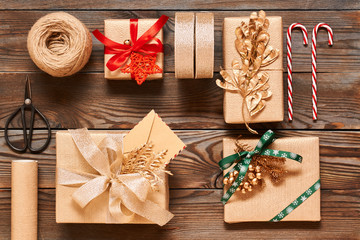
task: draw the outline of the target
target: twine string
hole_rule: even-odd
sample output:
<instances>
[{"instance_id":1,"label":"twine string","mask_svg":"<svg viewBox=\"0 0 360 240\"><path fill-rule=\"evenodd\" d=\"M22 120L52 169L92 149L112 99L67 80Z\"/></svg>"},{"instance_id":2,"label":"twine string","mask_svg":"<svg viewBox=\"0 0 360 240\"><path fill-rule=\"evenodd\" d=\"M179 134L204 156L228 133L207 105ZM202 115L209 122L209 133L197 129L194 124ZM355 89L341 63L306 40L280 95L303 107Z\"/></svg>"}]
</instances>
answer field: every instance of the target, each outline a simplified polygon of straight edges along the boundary
<instances>
[{"instance_id":1,"label":"twine string","mask_svg":"<svg viewBox=\"0 0 360 240\"><path fill-rule=\"evenodd\" d=\"M27 44L29 53L31 58L38 67L45 72L53 76L58 77L70 76L81 70L87 62L90 56L92 49L92 40L89 32L85 25L76 18L71 15L64 12L56 12L44 16L35 23L28 34Z\"/></svg>"}]
</instances>

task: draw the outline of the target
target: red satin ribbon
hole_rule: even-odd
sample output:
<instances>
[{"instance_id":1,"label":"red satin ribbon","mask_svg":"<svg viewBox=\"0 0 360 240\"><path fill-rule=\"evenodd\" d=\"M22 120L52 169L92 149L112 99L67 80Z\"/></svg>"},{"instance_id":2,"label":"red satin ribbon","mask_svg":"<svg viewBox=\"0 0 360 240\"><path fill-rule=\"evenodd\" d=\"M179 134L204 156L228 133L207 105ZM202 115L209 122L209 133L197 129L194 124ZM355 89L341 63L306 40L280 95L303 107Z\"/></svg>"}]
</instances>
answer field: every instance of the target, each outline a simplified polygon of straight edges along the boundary
<instances>
[{"instance_id":1,"label":"red satin ribbon","mask_svg":"<svg viewBox=\"0 0 360 240\"><path fill-rule=\"evenodd\" d=\"M160 52L163 52L163 45L161 41L157 38L155 36L161 29L165 24L170 17L163 15L137 40L138 28L138 19L130 19L130 28L131 44L129 45L121 44L113 41L106 37L97 29L92 32L95 37L101 42L105 45L104 54L116 54L110 58L106 65L111 72L121 67L126 63L130 56L132 52L138 52L143 53L149 55L155 55ZM154 39L158 43L150 44L146 43Z\"/></svg>"}]
</instances>

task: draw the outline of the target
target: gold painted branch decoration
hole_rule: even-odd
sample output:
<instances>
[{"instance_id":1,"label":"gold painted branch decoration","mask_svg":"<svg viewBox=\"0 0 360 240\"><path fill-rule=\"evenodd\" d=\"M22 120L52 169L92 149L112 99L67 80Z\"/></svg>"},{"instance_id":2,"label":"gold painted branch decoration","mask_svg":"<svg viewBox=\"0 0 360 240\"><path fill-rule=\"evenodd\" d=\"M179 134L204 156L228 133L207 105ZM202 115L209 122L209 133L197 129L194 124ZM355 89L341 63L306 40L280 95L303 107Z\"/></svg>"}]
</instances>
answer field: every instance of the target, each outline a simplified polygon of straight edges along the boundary
<instances>
[{"instance_id":1,"label":"gold painted branch decoration","mask_svg":"<svg viewBox=\"0 0 360 240\"><path fill-rule=\"evenodd\" d=\"M235 32L236 36L235 45L236 49L240 56L241 61L234 59L232 63L232 74L223 69L219 72L225 81L217 80L216 83L218 86L226 90L237 91L244 99L242 106L242 114L245 124L250 132L257 134L257 132L249 127L244 115L244 111L245 105L251 117L260 112L265 106L265 101L271 97L272 93L269 88L269 75L267 72L261 71L261 68L271 64L278 58L280 51L269 45L270 35L267 31L269 26L269 22L264 11L260 11L259 13L253 12L250 16L249 23L241 22L240 26L236 28Z\"/></svg>"},{"instance_id":2,"label":"gold painted branch decoration","mask_svg":"<svg viewBox=\"0 0 360 240\"><path fill-rule=\"evenodd\" d=\"M158 174L162 172L172 175L170 171L166 170L166 165L162 161L168 150L164 150L156 154L153 150L153 144L150 142L148 142L126 154L124 154L124 157L121 170L121 174L125 174L140 173L144 178L148 180L153 190L156 190L157 185L164 182Z\"/></svg>"}]
</instances>

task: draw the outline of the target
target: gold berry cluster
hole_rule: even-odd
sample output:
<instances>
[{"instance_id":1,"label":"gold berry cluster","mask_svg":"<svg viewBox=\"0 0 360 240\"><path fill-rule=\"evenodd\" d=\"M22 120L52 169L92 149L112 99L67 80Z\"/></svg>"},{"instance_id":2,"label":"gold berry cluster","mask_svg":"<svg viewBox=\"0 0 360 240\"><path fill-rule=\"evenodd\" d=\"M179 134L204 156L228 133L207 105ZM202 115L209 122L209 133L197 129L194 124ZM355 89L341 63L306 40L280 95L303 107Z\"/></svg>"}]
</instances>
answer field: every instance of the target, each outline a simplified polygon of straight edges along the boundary
<instances>
[{"instance_id":1,"label":"gold berry cluster","mask_svg":"<svg viewBox=\"0 0 360 240\"><path fill-rule=\"evenodd\" d=\"M248 170L247 174L244 179L240 184L240 186L235 190L237 191L241 191L242 193L246 193L247 191L251 192L252 191L254 186L258 185L262 178L261 171L261 167L259 166L253 166L251 163L248 168ZM233 184L239 173L239 172L235 170L229 174L229 177L224 178L223 181L224 185L229 185Z\"/></svg>"}]
</instances>

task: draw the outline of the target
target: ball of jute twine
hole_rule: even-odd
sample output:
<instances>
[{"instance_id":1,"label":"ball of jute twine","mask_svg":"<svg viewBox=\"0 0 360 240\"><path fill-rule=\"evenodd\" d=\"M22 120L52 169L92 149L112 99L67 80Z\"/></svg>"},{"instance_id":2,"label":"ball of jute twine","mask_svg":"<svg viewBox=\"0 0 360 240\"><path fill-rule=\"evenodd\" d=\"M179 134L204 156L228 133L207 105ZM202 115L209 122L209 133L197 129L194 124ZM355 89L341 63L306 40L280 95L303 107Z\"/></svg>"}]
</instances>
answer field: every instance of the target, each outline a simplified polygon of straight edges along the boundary
<instances>
[{"instance_id":1,"label":"ball of jute twine","mask_svg":"<svg viewBox=\"0 0 360 240\"><path fill-rule=\"evenodd\" d=\"M60 77L69 76L81 70L88 61L92 50L92 39L90 33L84 24L71 15L64 12L56 12L44 16L35 23L28 34L27 43L28 50L31 58L38 67L45 72L55 77Z\"/></svg>"}]
</instances>

